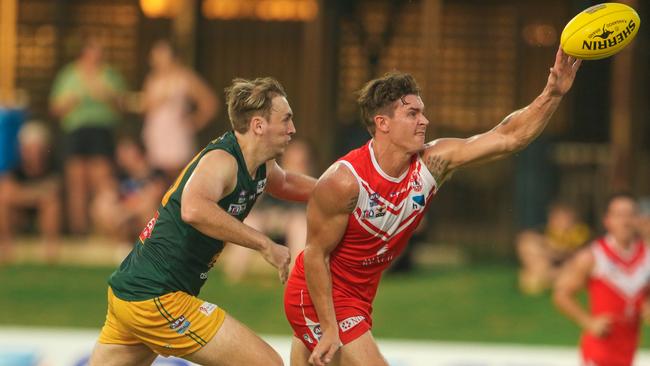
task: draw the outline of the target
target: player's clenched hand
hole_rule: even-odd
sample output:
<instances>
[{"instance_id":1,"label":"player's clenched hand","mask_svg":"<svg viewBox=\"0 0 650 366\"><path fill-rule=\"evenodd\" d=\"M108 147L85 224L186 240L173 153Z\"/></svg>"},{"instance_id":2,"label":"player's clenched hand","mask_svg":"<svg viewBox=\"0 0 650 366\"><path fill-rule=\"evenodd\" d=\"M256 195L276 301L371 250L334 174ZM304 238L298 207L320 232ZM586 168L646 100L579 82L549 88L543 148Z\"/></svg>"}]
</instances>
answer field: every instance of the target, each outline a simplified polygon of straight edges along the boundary
<instances>
[{"instance_id":1,"label":"player's clenched hand","mask_svg":"<svg viewBox=\"0 0 650 366\"><path fill-rule=\"evenodd\" d=\"M568 92L572 85L576 74L581 64L581 60L575 58L566 54L560 47L556 54L555 64L553 66L550 70L550 74L548 78L546 89L553 96L562 96Z\"/></svg>"},{"instance_id":2,"label":"player's clenched hand","mask_svg":"<svg viewBox=\"0 0 650 366\"><path fill-rule=\"evenodd\" d=\"M270 242L261 252L261 253L265 260L278 269L280 281L284 284L287 280L289 272L290 259L291 261L289 249L285 246L280 245L273 242Z\"/></svg>"},{"instance_id":3,"label":"player's clenched hand","mask_svg":"<svg viewBox=\"0 0 650 366\"><path fill-rule=\"evenodd\" d=\"M316 366L324 366L331 362L335 354L339 349L342 345L336 329L330 332L325 331L322 336L309 358L309 363Z\"/></svg>"},{"instance_id":4,"label":"player's clenched hand","mask_svg":"<svg viewBox=\"0 0 650 366\"><path fill-rule=\"evenodd\" d=\"M586 330L593 335L599 338L605 337L609 333L612 323L612 319L608 317L604 316L597 316L599 317L592 318L589 322Z\"/></svg>"}]
</instances>

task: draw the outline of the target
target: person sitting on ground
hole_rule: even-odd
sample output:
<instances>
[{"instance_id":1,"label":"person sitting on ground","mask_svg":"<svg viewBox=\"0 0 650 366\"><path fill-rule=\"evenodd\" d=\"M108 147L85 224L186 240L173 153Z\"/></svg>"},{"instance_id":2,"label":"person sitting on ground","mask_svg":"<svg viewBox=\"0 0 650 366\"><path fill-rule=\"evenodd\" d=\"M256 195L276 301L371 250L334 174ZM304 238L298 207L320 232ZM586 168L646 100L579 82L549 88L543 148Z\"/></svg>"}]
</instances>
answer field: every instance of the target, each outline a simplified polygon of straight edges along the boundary
<instances>
[{"instance_id":1,"label":"person sitting on ground","mask_svg":"<svg viewBox=\"0 0 650 366\"><path fill-rule=\"evenodd\" d=\"M522 267L519 273L519 285L522 292L531 295L538 294L549 288L556 277L560 266L578 249L587 242L590 237L590 231L587 225L579 221L575 209L566 203L556 202L549 207L546 227L542 232L530 229L525 230L518 235L516 245L518 254Z\"/></svg>"},{"instance_id":2,"label":"person sitting on ground","mask_svg":"<svg viewBox=\"0 0 650 366\"><path fill-rule=\"evenodd\" d=\"M118 170L118 177L111 189L106 189L99 193L93 204L92 212L95 225L100 232L116 240L121 244L125 244L126 255L132 246L129 241L132 237L137 236L149 220L152 212L157 208L166 188L166 179L163 172L152 168L147 161L143 144L133 137L122 137L117 144L115 157Z\"/></svg>"},{"instance_id":3,"label":"person sitting on ground","mask_svg":"<svg viewBox=\"0 0 650 366\"><path fill-rule=\"evenodd\" d=\"M33 121L25 124L19 132L20 162L18 166L8 173L0 177L0 262L8 262L12 260L14 248L13 238L16 227L21 228L27 221L24 213L35 212L39 232L42 238L45 261L50 262L56 261L59 247L61 199L60 193L61 187L60 178L54 167L50 146L50 135L46 127L40 122Z\"/></svg>"}]
</instances>

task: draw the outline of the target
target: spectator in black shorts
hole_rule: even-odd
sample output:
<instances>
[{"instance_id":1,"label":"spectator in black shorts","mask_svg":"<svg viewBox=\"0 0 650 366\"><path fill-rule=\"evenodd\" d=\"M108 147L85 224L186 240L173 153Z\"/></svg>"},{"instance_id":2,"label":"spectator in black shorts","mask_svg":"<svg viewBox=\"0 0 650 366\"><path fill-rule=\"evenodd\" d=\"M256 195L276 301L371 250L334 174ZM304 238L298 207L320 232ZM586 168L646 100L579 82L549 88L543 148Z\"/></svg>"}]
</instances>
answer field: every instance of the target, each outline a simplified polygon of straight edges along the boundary
<instances>
[{"instance_id":1,"label":"spectator in black shorts","mask_svg":"<svg viewBox=\"0 0 650 366\"><path fill-rule=\"evenodd\" d=\"M103 62L101 45L97 39L89 38L83 47L80 57L60 71L56 78L51 92L50 103L52 113L60 119L64 137L64 165L67 202L67 217L70 230L72 234L83 234L88 230L88 205L89 199L102 189L111 181L114 144L113 131L120 119L119 107L125 87L122 77L113 69Z\"/></svg>"},{"instance_id":2,"label":"spectator in black shorts","mask_svg":"<svg viewBox=\"0 0 650 366\"><path fill-rule=\"evenodd\" d=\"M0 178L0 262L8 262L12 260L14 247L13 236L17 228L24 228L28 222L28 213L34 213L36 226L41 235L44 250L43 254L46 261L51 262L56 261L59 245L61 200L60 189L61 184L59 175L55 172L49 141L49 132L43 124L36 122L28 122L19 131L20 162L18 166Z\"/></svg>"}]
</instances>

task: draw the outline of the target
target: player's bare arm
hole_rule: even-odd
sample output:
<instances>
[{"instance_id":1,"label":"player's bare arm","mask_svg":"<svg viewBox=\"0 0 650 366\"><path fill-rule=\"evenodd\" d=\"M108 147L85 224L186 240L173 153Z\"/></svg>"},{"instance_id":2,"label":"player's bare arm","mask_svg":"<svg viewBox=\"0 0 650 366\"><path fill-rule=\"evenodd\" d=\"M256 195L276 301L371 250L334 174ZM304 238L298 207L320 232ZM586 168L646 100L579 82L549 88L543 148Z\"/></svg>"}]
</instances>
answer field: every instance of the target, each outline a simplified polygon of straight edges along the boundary
<instances>
[{"instance_id":1,"label":"player's bare arm","mask_svg":"<svg viewBox=\"0 0 650 366\"><path fill-rule=\"evenodd\" d=\"M524 148L538 136L543 130L556 110L562 98L570 90L580 65L581 61L567 55L559 48L556 54L555 63L551 69L546 85L541 94L529 105L508 115L503 121L489 131L466 139L450 138L437 139L427 144L422 154L423 160L433 175L439 183L443 181L456 169L463 166L495 160L511 154Z\"/></svg>"},{"instance_id":2,"label":"player's bare arm","mask_svg":"<svg viewBox=\"0 0 650 366\"><path fill-rule=\"evenodd\" d=\"M191 225L204 234L223 241L233 243L259 251L267 261L278 269L282 283L286 282L290 260L288 248L277 244L263 234L235 219L218 206L217 202L232 192L236 184L237 164L233 156L222 150L213 150L200 159L199 163L184 187L181 199L181 216L183 221Z\"/></svg>"},{"instance_id":3,"label":"player's bare arm","mask_svg":"<svg viewBox=\"0 0 650 366\"><path fill-rule=\"evenodd\" d=\"M275 160L271 160L266 163L267 169L267 182L266 191L273 196L277 198L292 201L298 201L302 202L307 201L316 184L316 179L312 177L302 174L286 171L279 166Z\"/></svg>"},{"instance_id":4,"label":"player's bare arm","mask_svg":"<svg viewBox=\"0 0 650 366\"><path fill-rule=\"evenodd\" d=\"M647 294L642 304L642 306L641 313L643 322L647 325L650 325L650 299Z\"/></svg>"},{"instance_id":5,"label":"player's bare arm","mask_svg":"<svg viewBox=\"0 0 650 366\"><path fill-rule=\"evenodd\" d=\"M358 200L359 190L358 183L350 171L341 164L335 164L320 178L308 203L307 212L308 231L304 258L305 274L309 292L321 325L322 336L309 359L310 363L319 366L329 363L334 355L341 345L332 296L332 284L329 266L329 255L338 245L346 229L349 215L356 206Z\"/></svg>"},{"instance_id":6,"label":"player's bare arm","mask_svg":"<svg viewBox=\"0 0 650 366\"><path fill-rule=\"evenodd\" d=\"M558 309L582 328L598 337L602 337L608 333L611 323L611 319L604 317L592 317L582 305L578 302L577 297L578 292L585 288L590 274L594 266L594 256L588 248L582 250L563 267L554 288L553 301Z\"/></svg>"}]
</instances>

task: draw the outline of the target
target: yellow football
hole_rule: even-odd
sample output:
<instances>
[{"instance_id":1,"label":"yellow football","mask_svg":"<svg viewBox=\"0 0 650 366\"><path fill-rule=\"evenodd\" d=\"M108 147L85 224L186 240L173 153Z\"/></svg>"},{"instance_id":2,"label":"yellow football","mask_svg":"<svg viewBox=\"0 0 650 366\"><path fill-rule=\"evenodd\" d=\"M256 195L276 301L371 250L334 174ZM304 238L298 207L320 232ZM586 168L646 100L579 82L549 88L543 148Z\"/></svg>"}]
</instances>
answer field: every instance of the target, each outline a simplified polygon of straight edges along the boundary
<instances>
[{"instance_id":1,"label":"yellow football","mask_svg":"<svg viewBox=\"0 0 650 366\"><path fill-rule=\"evenodd\" d=\"M603 3L588 8L574 17L565 27L561 35L561 46L565 53L580 59L593 60L605 58L616 54L628 45L637 34L640 24L640 17L634 9L624 4L616 3Z\"/></svg>"}]
</instances>

